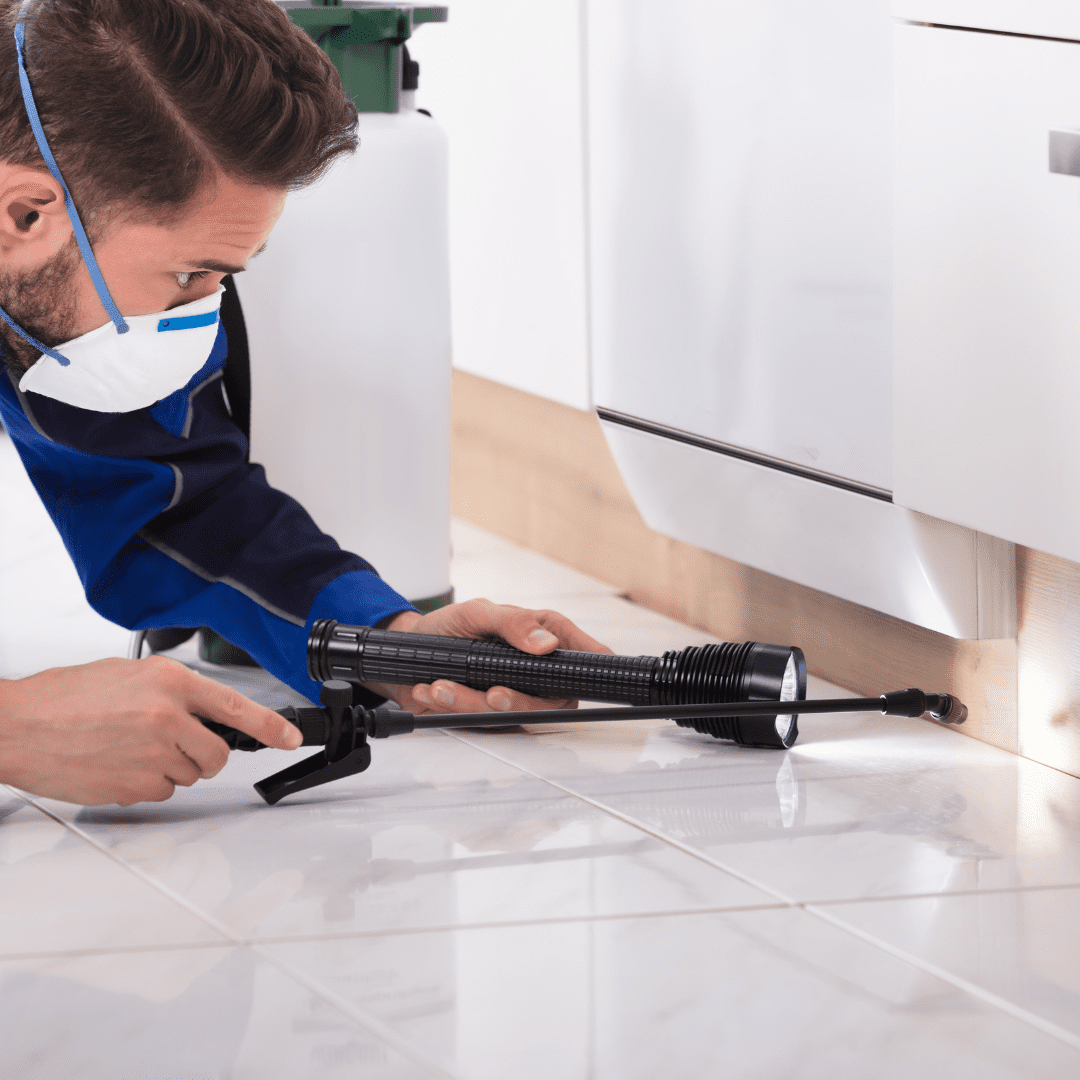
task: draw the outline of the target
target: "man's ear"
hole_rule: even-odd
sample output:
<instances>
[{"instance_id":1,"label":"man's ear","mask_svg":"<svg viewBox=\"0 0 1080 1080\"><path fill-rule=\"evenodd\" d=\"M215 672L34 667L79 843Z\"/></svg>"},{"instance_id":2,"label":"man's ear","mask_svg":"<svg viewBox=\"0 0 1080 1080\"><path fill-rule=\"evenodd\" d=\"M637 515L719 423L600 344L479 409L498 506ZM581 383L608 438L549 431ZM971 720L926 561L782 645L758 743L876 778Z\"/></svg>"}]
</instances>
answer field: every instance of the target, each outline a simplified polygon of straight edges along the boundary
<instances>
[{"instance_id":1,"label":"man's ear","mask_svg":"<svg viewBox=\"0 0 1080 1080\"><path fill-rule=\"evenodd\" d=\"M72 229L65 206L63 188L49 173L27 168L17 168L0 164L0 260L7 271L38 266L61 250L70 240Z\"/></svg>"}]
</instances>

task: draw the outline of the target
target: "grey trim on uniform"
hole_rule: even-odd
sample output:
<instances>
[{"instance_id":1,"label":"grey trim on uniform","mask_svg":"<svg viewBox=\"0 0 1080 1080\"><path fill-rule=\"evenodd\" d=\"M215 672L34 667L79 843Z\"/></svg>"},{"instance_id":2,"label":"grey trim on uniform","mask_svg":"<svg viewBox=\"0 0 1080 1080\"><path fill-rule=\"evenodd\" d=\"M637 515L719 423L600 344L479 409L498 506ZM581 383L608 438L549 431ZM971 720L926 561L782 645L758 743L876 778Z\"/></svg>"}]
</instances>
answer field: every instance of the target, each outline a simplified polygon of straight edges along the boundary
<instances>
[{"instance_id":1,"label":"grey trim on uniform","mask_svg":"<svg viewBox=\"0 0 1080 1080\"><path fill-rule=\"evenodd\" d=\"M9 370L7 374L19 399L25 415L33 428L40 436L53 443L53 441L41 427L33 413L29 401L19 387L19 382L14 373Z\"/></svg>"},{"instance_id":2,"label":"grey trim on uniform","mask_svg":"<svg viewBox=\"0 0 1080 1080\"><path fill-rule=\"evenodd\" d=\"M129 642L128 659L133 659L137 660L142 658L142 650L147 634L147 630L137 630L133 632Z\"/></svg>"},{"instance_id":3,"label":"grey trim on uniform","mask_svg":"<svg viewBox=\"0 0 1080 1080\"><path fill-rule=\"evenodd\" d=\"M188 406L184 425L180 437L184 439L189 438L191 428L193 421L193 400L196 395L210 384L215 381L223 378L224 372L222 368L210 376L191 390L188 396Z\"/></svg>"},{"instance_id":4,"label":"grey trim on uniform","mask_svg":"<svg viewBox=\"0 0 1080 1080\"><path fill-rule=\"evenodd\" d=\"M158 538L149 533L145 528L136 533L139 538L166 556L208 582L225 584L239 592L272 614L302 628L306 625L305 620L289 613L267 601L246 585L226 575L218 576L212 574Z\"/></svg>"},{"instance_id":5,"label":"grey trim on uniform","mask_svg":"<svg viewBox=\"0 0 1080 1080\"><path fill-rule=\"evenodd\" d=\"M174 474L174 492L171 500L163 512L170 510L178 504L182 496L183 488L183 475L179 467L175 463L167 462Z\"/></svg>"}]
</instances>

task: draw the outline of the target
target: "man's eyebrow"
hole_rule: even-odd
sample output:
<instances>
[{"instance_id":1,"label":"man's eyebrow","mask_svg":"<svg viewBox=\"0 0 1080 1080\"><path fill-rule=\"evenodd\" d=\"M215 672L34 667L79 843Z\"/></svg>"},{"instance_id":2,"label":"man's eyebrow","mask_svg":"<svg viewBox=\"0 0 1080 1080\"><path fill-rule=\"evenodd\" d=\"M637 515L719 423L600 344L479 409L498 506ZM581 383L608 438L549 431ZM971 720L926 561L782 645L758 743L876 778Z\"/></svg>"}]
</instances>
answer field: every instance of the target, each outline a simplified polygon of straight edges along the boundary
<instances>
[{"instance_id":1,"label":"man's eyebrow","mask_svg":"<svg viewBox=\"0 0 1080 1080\"><path fill-rule=\"evenodd\" d=\"M212 259L200 260L190 260L186 265L196 266L201 270L207 270L224 274L238 274L243 272L247 268L243 265L238 266L222 263Z\"/></svg>"},{"instance_id":2,"label":"man's eyebrow","mask_svg":"<svg viewBox=\"0 0 1080 1080\"><path fill-rule=\"evenodd\" d=\"M227 264L211 259L194 259L187 261L187 265L197 266L201 269L227 274L237 274L245 271L246 265L239 266ZM266 250L267 244L265 241L257 251L253 253L252 259Z\"/></svg>"}]
</instances>

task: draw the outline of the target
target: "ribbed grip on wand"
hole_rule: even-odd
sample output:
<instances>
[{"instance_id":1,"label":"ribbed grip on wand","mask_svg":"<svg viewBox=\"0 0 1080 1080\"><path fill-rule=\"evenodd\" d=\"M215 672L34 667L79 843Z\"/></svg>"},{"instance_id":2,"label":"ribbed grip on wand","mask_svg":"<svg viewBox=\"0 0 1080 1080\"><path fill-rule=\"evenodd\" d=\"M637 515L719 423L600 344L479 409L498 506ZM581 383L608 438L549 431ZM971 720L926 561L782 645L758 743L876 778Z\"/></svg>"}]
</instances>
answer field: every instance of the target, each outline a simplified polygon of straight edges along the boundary
<instances>
[{"instance_id":1,"label":"ribbed grip on wand","mask_svg":"<svg viewBox=\"0 0 1080 1080\"><path fill-rule=\"evenodd\" d=\"M481 691L500 685L545 699L582 698L626 704L649 704L655 657L629 657L562 650L536 657L501 643L346 626L327 620L315 623L309 643L309 672L315 680L335 678L364 683L375 682L412 685L444 678Z\"/></svg>"}]
</instances>

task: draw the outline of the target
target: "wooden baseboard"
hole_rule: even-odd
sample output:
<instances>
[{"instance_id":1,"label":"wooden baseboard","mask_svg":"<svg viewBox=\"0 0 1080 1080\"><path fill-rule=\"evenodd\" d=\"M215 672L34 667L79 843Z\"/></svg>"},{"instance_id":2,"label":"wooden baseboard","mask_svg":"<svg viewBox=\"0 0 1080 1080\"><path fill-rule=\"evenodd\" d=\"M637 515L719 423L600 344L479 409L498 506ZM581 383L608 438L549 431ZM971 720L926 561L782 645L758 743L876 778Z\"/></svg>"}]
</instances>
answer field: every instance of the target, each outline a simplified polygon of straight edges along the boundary
<instances>
[{"instance_id":1,"label":"wooden baseboard","mask_svg":"<svg viewBox=\"0 0 1080 1080\"><path fill-rule=\"evenodd\" d=\"M653 532L646 526L623 483L594 414L583 412L458 371L454 376L453 511L456 515L613 585L636 602L728 640L757 640L802 646L812 673L862 695L910 686L957 693L970 708L965 733L1011 751L1018 751L1017 698L1017 645L1015 640L959 641L737 563Z\"/></svg>"}]
</instances>

